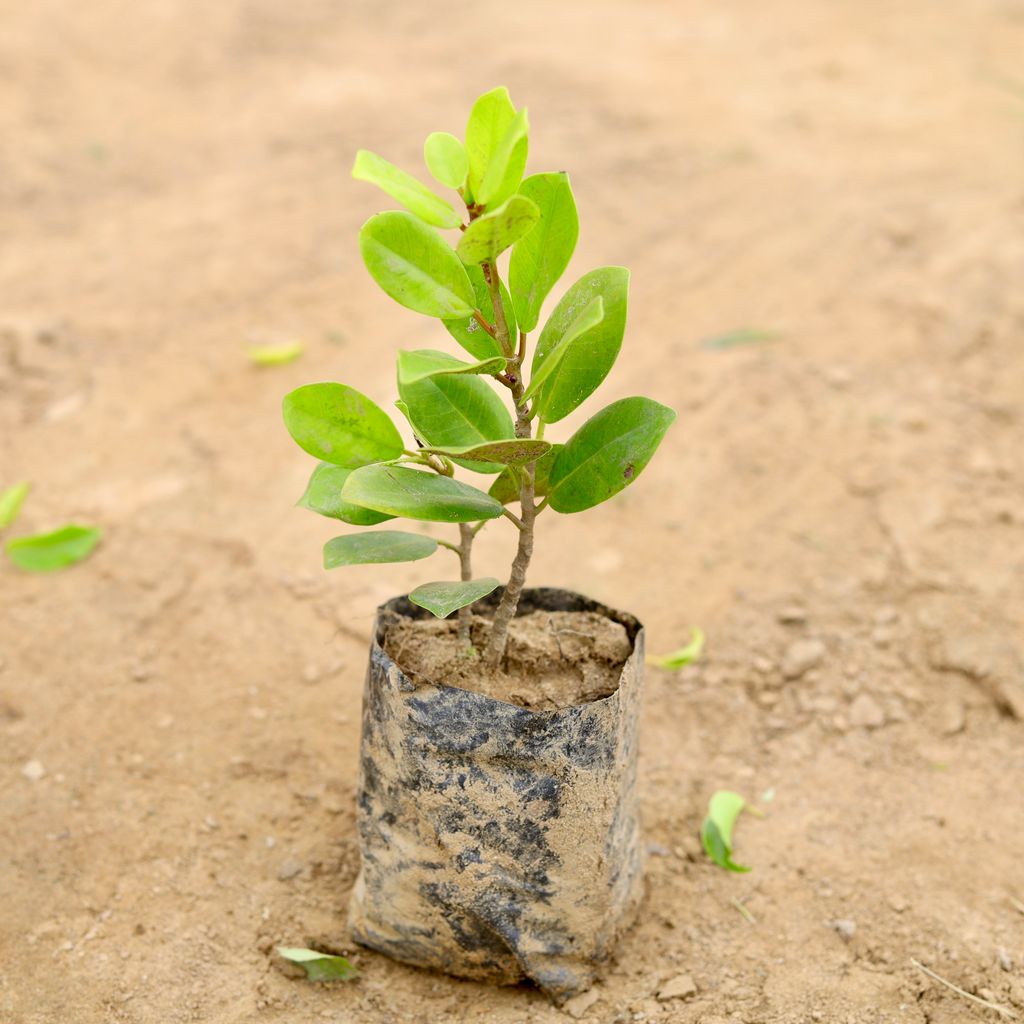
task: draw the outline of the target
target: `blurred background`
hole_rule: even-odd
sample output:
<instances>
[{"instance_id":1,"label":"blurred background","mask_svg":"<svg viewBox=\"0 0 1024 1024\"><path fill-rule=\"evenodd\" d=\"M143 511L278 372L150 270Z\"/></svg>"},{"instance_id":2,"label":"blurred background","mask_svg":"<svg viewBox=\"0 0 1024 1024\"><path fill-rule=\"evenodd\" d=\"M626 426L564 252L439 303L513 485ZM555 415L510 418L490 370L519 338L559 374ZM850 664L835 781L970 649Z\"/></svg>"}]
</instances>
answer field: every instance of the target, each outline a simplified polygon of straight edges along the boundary
<instances>
[{"instance_id":1,"label":"blurred background","mask_svg":"<svg viewBox=\"0 0 1024 1024\"><path fill-rule=\"evenodd\" d=\"M0 1020L20 1022L336 1021L557 1021L565 1018L536 993L453 982L362 953L355 986L311 987L285 976L270 953L277 943L348 949L343 912L358 863L352 816L365 647L376 604L425 580L420 564L321 571L320 546L339 529L295 505L312 466L280 424L282 394L308 380L341 379L390 407L397 349L454 346L441 328L387 300L360 265L356 231L387 199L347 176L357 147L369 148L425 180L421 140L434 129L462 133L473 98L500 83L531 113L530 171L569 170L581 214L580 241L563 285L602 263L632 268L630 322L617 368L556 440L612 399L642 392L676 408L680 419L638 484L590 514L543 517L530 582L573 588L640 616L656 654L683 645L696 624L709 636L704 660L679 674L651 671L642 753L651 896L642 921L581 1016L600 1021L963 1021L968 1006L910 965L912 956L983 997L1024 1010L1024 879L1020 876L1024 612L1024 61L1024 5L1014 0L819 2L366 3L350 0L3 3L0 16L0 488L25 478L33 487L10 537L74 522L102 527L104 540L86 562L43 577L0 563ZM751 876L729 878L701 859L695 836L709 792L725 786L762 799L768 818L745 821L738 839ZM515 541L499 522L480 535L478 573L504 575ZM287 366L254 367L247 348L300 341L305 355ZM690 975L689 997L658 999L666 982Z\"/></svg>"}]
</instances>

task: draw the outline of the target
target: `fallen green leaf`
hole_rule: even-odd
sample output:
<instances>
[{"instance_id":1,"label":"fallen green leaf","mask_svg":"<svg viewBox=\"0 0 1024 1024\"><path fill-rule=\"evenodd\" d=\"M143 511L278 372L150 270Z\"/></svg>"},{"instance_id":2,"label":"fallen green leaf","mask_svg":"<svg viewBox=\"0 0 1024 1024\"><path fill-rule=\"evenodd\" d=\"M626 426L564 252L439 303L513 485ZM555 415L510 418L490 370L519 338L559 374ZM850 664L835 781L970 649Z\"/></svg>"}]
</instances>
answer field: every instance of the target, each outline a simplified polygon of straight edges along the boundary
<instances>
[{"instance_id":1,"label":"fallen green leaf","mask_svg":"<svg viewBox=\"0 0 1024 1024\"><path fill-rule=\"evenodd\" d=\"M746 345L777 340L782 336L780 332L768 329L752 328L740 328L701 341L700 348L707 350L723 350Z\"/></svg>"},{"instance_id":2,"label":"fallen green leaf","mask_svg":"<svg viewBox=\"0 0 1024 1024\"><path fill-rule=\"evenodd\" d=\"M299 358L305 351L303 343L296 341L283 343L249 347L247 351L249 359L258 366L271 366L284 365L292 362Z\"/></svg>"},{"instance_id":3,"label":"fallen green leaf","mask_svg":"<svg viewBox=\"0 0 1024 1024\"><path fill-rule=\"evenodd\" d=\"M740 873L749 872L750 868L736 864L732 859L732 835L736 820L746 805L745 799L737 793L725 790L714 792L709 802L707 816L702 825L700 836L704 850L713 863L727 870Z\"/></svg>"},{"instance_id":4,"label":"fallen green leaf","mask_svg":"<svg viewBox=\"0 0 1024 1024\"><path fill-rule=\"evenodd\" d=\"M13 539L7 542L6 549L11 559L19 568L34 572L49 572L70 566L86 558L101 540L101 530L97 528L69 525L48 533Z\"/></svg>"},{"instance_id":5,"label":"fallen green leaf","mask_svg":"<svg viewBox=\"0 0 1024 1024\"><path fill-rule=\"evenodd\" d=\"M691 639L684 647L663 656L653 656L649 658L649 663L657 667L672 670L678 670L697 660L702 652L705 640L705 635L699 627L692 627Z\"/></svg>"},{"instance_id":6,"label":"fallen green leaf","mask_svg":"<svg viewBox=\"0 0 1024 1024\"><path fill-rule=\"evenodd\" d=\"M350 981L359 976L358 970L345 957L323 953L306 948L278 947L278 952L283 958L301 965L306 973L308 980L315 981Z\"/></svg>"},{"instance_id":7,"label":"fallen green leaf","mask_svg":"<svg viewBox=\"0 0 1024 1024\"><path fill-rule=\"evenodd\" d=\"M5 529L13 524L17 517L24 501L32 487L28 481L21 481L0 492L0 530Z\"/></svg>"}]
</instances>

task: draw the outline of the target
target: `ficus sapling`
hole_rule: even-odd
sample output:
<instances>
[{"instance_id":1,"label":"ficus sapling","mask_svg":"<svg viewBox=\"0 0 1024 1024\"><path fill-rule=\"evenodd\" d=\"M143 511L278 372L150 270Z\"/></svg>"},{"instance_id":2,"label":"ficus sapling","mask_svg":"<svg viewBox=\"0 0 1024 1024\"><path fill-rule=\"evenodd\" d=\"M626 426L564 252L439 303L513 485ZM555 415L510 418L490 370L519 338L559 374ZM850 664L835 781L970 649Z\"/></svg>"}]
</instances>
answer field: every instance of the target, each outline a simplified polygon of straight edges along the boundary
<instances>
[{"instance_id":1,"label":"ficus sapling","mask_svg":"<svg viewBox=\"0 0 1024 1024\"><path fill-rule=\"evenodd\" d=\"M528 336L540 323L541 308L570 262L580 226L568 174L549 172L525 176L529 127L526 109L516 110L504 86L481 95L471 109L463 141L447 132L432 132L424 146L425 163L438 185L454 190L465 213L424 183L374 153L359 150L352 176L378 186L404 209L377 213L364 224L358 237L362 258L372 278L397 304L438 320L470 357L468 361L436 349L399 352L396 405L406 423L409 443L384 409L349 385L329 382L302 386L284 397L284 421L295 442L320 461L300 502L313 511L365 529L395 518L458 524L458 539L449 542L390 528L347 535L329 541L324 552L325 567L424 559L442 546L459 556L460 580L427 582L410 593L410 600L440 617L459 612L459 637L469 645L470 605L499 587L498 579L473 577L473 538L492 518L510 520L518 535L517 548L482 656L492 665L500 664L531 560L537 519L545 510L574 515L607 500L638 479L675 417L673 410L646 397L626 397L599 410L563 443L553 443L544 430L576 410L603 382L619 353L625 330L629 274L624 267L602 267L590 271L569 287L546 321L532 350ZM456 469L493 477L487 490L456 479Z\"/></svg>"}]
</instances>

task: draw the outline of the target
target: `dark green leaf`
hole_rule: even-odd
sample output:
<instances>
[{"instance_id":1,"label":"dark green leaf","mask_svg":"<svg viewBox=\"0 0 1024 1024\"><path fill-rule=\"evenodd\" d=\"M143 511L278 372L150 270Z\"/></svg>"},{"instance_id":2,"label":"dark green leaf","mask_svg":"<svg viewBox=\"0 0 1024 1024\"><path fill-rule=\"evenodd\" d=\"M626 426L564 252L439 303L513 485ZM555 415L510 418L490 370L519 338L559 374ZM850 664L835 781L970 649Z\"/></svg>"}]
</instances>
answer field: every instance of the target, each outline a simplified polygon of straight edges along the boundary
<instances>
[{"instance_id":1,"label":"dark green leaf","mask_svg":"<svg viewBox=\"0 0 1024 1024\"><path fill-rule=\"evenodd\" d=\"M542 330L532 364L533 376L586 307L599 295L603 301L604 317L597 325L576 338L568 347L551 377L539 391L533 405L543 422L554 423L575 410L602 382L612 367L621 347L626 322L629 270L619 267L605 267L589 272L572 286L558 304Z\"/></svg>"},{"instance_id":2,"label":"dark green leaf","mask_svg":"<svg viewBox=\"0 0 1024 1024\"><path fill-rule=\"evenodd\" d=\"M533 374L530 383L523 396L524 400L532 398L547 380L551 379L556 372L561 360L575 340L600 324L604 317L603 299L599 294L586 305L555 345L548 349L543 359L535 361Z\"/></svg>"},{"instance_id":3,"label":"dark green leaf","mask_svg":"<svg viewBox=\"0 0 1024 1024\"><path fill-rule=\"evenodd\" d=\"M439 618L444 618L456 611L471 604L494 591L500 585L500 581L494 578L482 578L477 580L454 582L432 582L417 587L409 595L409 599L412 603L424 608Z\"/></svg>"},{"instance_id":4,"label":"dark green leaf","mask_svg":"<svg viewBox=\"0 0 1024 1024\"><path fill-rule=\"evenodd\" d=\"M399 353L398 390L417 436L424 444L436 447L463 447L512 438L515 432L510 412L487 380L474 375L460 374L438 374L421 378L412 383L403 380L402 363L404 353ZM418 350L418 362L421 366L425 358L432 358L439 370L455 365L462 365L459 360L442 352ZM475 471L496 472L494 465L477 463L468 466Z\"/></svg>"},{"instance_id":5,"label":"dark green leaf","mask_svg":"<svg viewBox=\"0 0 1024 1024\"><path fill-rule=\"evenodd\" d=\"M514 195L492 212L484 215L471 222L459 240L455 251L465 264L476 265L495 259L505 250L533 229L540 217L540 212L532 201L520 195Z\"/></svg>"},{"instance_id":6,"label":"dark green leaf","mask_svg":"<svg viewBox=\"0 0 1024 1024\"><path fill-rule=\"evenodd\" d=\"M564 513L579 512L605 501L634 481L646 466L676 415L672 409L646 398L634 397L620 400L602 410L589 420L571 437L554 462L549 479L549 498L552 509Z\"/></svg>"},{"instance_id":7,"label":"dark green leaf","mask_svg":"<svg viewBox=\"0 0 1024 1024\"><path fill-rule=\"evenodd\" d=\"M516 112L506 88L502 86L481 95L475 102L468 119L465 137L465 147L468 159L468 172L467 183L470 199L477 195L491 160L515 119ZM525 146L522 155L522 165L525 166Z\"/></svg>"},{"instance_id":8,"label":"dark green leaf","mask_svg":"<svg viewBox=\"0 0 1024 1024\"><path fill-rule=\"evenodd\" d=\"M325 569L361 564L402 562L419 560L433 554L438 545L433 538L408 532L387 530L340 536L327 542L323 551L323 563Z\"/></svg>"},{"instance_id":9,"label":"dark green leaf","mask_svg":"<svg viewBox=\"0 0 1024 1024\"><path fill-rule=\"evenodd\" d=\"M484 492L448 477L399 466L378 465L365 467L353 472L345 483L342 496L346 501L392 515L427 521L452 522L471 522L494 518L502 514L502 505Z\"/></svg>"},{"instance_id":10,"label":"dark green leaf","mask_svg":"<svg viewBox=\"0 0 1024 1024\"><path fill-rule=\"evenodd\" d=\"M101 539L101 529L76 525L68 525L53 532L9 540L6 545L7 552L15 565L24 570L35 572L47 572L65 568L82 560L90 554Z\"/></svg>"},{"instance_id":11,"label":"dark green leaf","mask_svg":"<svg viewBox=\"0 0 1024 1024\"><path fill-rule=\"evenodd\" d=\"M353 178L369 182L376 185L426 223L443 228L457 228L462 221L451 205L409 174L370 151L361 149L357 153L352 173Z\"/></svg>"},{"instance_id":12,"label":"dark green leaf","mask_svg":"<svg viewBox=\"0 0 1024 1024\"><path fill-rule=\"evenodd\" d=\"M305 451L321 460L352 469L372 463L391 460L401 455L404 449L401 435L385 412L369 399L351 387L338 383L326 382L302 386L286 395L283 401L283 414L286 427L293 438Z\"/></svg>"},{"instance_id":13,"label":"dark green leaf","mask_svg":"<svg viewBox=\"0 0 1024 1024\"><path fill-rule=\"evenodd\" d=\"M5 529L13 524L19 513L23 503L29 492L31 486L28 481L21 481L0 492L0 530Z\"/></svg>"},{"instance_id":14,"label":"dark green leaf","mask_svg":"<svg viewBox=\"0 0 1024 1024\"><path fill-rule=\"evenodd\" d=\"M357 977L360 972L344 957L322 953L305 948L279 947L277 952L287 960L300 964L304 969L309 980L318 982L339 981L349 981Z\"/></svg>"},{"instance_id":15,"label":"dark green leaf","mask_svg":"<svg viewBox=\"0 0 1024 1024\"><path fill-rule=\"evenodd\" d=\"M360 250L368 270L386 294L402 305L429 316L445 319L469 317L473 311L473 290L462 263L449 244L435 231L410 213L391 211L371 217L360 230Z\"/></svg>"},{"instance_id":16,"label":"dark green leaf","mask_svg":"<svg viewBox=\"0 0 1024 1024\"><path fill-rule=\"evenodd\" d=\"M474 363L461 362L435 350L399 351L398 362L398 377L401 384L406 385L413 384L425 378L451 374L492 375L504 371L507 360L502 356L489 357Z\"/></svg>"},{"instance_id":17,"label":"dark green leaf","mask_svg":"<svg viewBox=\"0 0 1024 1024\"><path fill-rule=\"evenodd\" d=\"M324 516L337 519L355 526L372 526L394 517L348 503L341 498L341 491L348 476L353 470L327 463L320 463L313 472L306 489L298 504Z\"/></svg>"},{"instance_id":18,"label":"dark green leaf","mask_svg":"<svg viewBox=\"0 0 1024 1024\"><path fill-rule=\"evenodd\" d=\"M579 227L577 210L567 174L558 172L532 175L522 182L518 193L535 202L540 211L540 223L514 245L509 265L509 285L521 330L528 332L535 330L543 302L566 269L576 245Z\"/></svg>"},{"instance_id":19,"label":"dark green leaf","mask_svg":"<svg viewBox=\"0 0 1024 1024\"><path fill-rule=\"evenodd\" d=\"M426 448L424 451L452 459L494 463L508 466L521 465L538 460L551 449L551 445L546 441L534 439L514 439L505 441L490 442L479 445L450 448Z\"/></svg>"},{"instance_id":20,"label":"dark green leaf","mask_svg":"<svg viewBox=\"0 0 1024 1024\"><path fill-rule=\"evenodd\" d=\"M468 159L462 142L452 134L444 132L433 132L427 138L424 145L424 157L428 168L435 179L441 184L457 190L464 186L468 170Z\"/></svg>"},{"instance_id":21,"label":"dark green leaf","mask_svg":"<svg viewBox=\"0 0 1024 1024\"><path fill-rule=\"evenodd\" d=\"M529 127L527 112L524 108L518 111L499 142L493 151L479 187L474 193L477 202L484 205L498 205L518 189L527 158L528 134Z\"/></svg>"},{"instance_id":22,"label":"dark green leaf","mask_svg":"<svg viewBox=\"0 0 1024 1024\"><path fill-rule=\"evenodd\" d=\"M474 316L459 319L447 319L442 322L451 335L468 351L479 360L502 355L500 343L485 331ZM495 324L495 316L489 290L481 268L475 264L465 268L473 287L477 308L489 323ZM517 328L512 301L502 281L500 286L504 309L511 337L515 337Z\"/></svg>"},{"instance_id":23,"label":"dark green leaf","mask_svg":"<svg viewBox=\"0 0 1024 1024\"><path fill-rule=\"evenodd\" d=\"M739 794L724 790L715 792L709 801L708 814L701 827L701 841L706 853L715 864L730 871L742 873L749 872L750 868L735 864L732 860L732 835L735 823L746 802Z\"/></svg>"},{"instance_id":24,"label":"dark green leaf","mask_svg":"<svg viewBox=\"0 0 1024 1024\"><path fill-rule=\"evenodd\" d=\"M519 469L509 468L502 472L489 489L490 495L503 504L518 502L520 497L520 488ZM565 445L554 444L549 451L538 460L534 468L535 479L534 486L534 496L539 499L547 495L550 470L559 452Z\"/></svg>"}]
</instances>

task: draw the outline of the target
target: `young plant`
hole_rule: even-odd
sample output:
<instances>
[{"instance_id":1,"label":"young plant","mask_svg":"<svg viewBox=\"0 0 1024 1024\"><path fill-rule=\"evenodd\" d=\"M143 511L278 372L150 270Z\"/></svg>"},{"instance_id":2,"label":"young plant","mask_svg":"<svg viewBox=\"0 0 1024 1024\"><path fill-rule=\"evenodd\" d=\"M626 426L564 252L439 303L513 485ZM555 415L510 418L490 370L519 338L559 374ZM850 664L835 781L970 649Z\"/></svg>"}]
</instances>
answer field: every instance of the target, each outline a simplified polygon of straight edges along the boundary
<instances>
[{"instance_id":1,"label":"young plant","mask_svg":"<svg viewBox=\"0 0 1024 1024\"><path fill-rule=\"evenodd\" d=\"M527 337L538 326L542 305L570 262L578 235L577 210L567 174L558 171L524 176L528 149L528 112L515 109L504 86L483 94L471 108L464 140L436 131L424 143L425 162L436 182L456 191L466 214L407 173L366 149L358 152L352 176L375 184L406 209L373 215L361 228L359 242L364 264L381 289L399 304L439 321L472 361L431 349L398 352L397 404L414 441L408 445L390 417L371 400L344 383L317 383L298 388L284 398L284 423L297 444L320 461L299 504L357 527L370 527L398 518L458 524L457 543L391 529L341 536L325 545L325 567L428 558L440 545L459 556L460 580L428 583L411 591L410 600L442 618L459 611L459 637L469 645L470 605L500 586L498 579L472 577L473 538L490 520L505 517L518 531L517 551L493 621L484 658L494 666L501 661L533 552L536 519L546 510L573 515L609 499L638 478L676 416L672 410L646 397L624 398L597 412L564 443L553 443L544 432L578 408L605 379L619 353L625 329L629 272L620 266L592 269L571 286L548 317L531 352ZM456 467L495 478L486 491L455 477ZM459 232L452 245L437 229Z\"/></svg>"}]
</instances>

